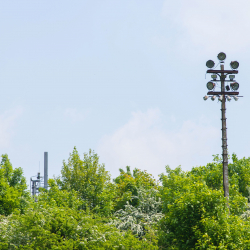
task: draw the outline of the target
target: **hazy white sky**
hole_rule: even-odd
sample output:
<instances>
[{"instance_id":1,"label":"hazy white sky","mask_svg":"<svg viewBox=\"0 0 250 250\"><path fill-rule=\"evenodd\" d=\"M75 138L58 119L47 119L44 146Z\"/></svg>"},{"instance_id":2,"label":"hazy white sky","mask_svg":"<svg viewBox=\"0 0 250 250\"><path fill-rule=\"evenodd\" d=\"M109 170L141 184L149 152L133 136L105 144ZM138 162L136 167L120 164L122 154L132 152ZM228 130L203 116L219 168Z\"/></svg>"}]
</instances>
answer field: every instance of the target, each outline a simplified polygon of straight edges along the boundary
<instances>
[{"instance_id":1,"label":"hazy white sky","mask_svg":"<svg viewBox=\"0 0 250 250\"><path fill-rule=\"evenodd\" d=\"M49 177L60 174L63 159L67 160L75 145L82 156L90 148L98 153L107 170L115 177L118 173L118 169L128 165L148 171L156 176L164 171L164 165L174 168L180 164L185 171L196 165L203 165L211 161L213 154L221 154L221 134L220 103L208 101L204 102L202 98L207 92L206 86L209 76L205 79L206 61L211 59L217 62L216 55L223 50L227 55L225 68L229 68L230 60L240 61L239 74L236 78L240 85L240 94L245 97L236 102L227 103L228 151L237 153L239 157L250 156L249 142L250 136L249 128L250 86L248 76L250 61L250 0L202 0L191 0L159 1L137 0L115 1L110 0L40 1L13 0L0 2L0 77L1 87L0 110L0 152L8 154L14 167L22 167L27 179L38 172L40 163L43 175L43 151L49 151Z\"/></svg>"}]
</instances>

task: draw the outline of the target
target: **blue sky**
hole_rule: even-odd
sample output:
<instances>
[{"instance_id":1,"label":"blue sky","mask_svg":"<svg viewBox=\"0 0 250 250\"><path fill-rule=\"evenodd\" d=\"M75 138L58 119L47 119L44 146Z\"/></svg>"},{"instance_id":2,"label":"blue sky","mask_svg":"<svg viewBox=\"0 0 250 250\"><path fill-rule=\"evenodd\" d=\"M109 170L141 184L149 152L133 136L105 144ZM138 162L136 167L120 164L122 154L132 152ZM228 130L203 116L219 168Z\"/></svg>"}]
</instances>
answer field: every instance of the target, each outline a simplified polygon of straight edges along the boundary
<instances>
[{"instance_id":1,"label":"blue sky","mask_svg":"<svg viewBox=\"0 0 250 250\"><path fill-rule=\"evenodd\" d=\"M27 179L38 172L40 163L43 175L43 151L49 152L49 177L60 174L62 162L76 146L81 156L91 148L100 155L100 160L115 178L119 169L128 165L146 170L156 176L164 171L164 165L170 165L171 169L181 165L184 170L211 162L213 154L221 154L221 134L220 103L208 101L204 102L202 98L207 93L206 84L210 77L205 75L207 69L205 63L209 58L217 62L216 55L223 50L228 56L224 67L229 69L230 60L240 61L239 74L236 78L240 85L240 94L244 96L238 102L232 101L227 104L228 149L230 154L234 152L240 157L249 157L249 119L248 110L250 105L248 72L250 51L250 1L215 0L205 1L196 0L156 1L108 1L83 0L67 1L24 1L0 1L0 77L1 87L0 110L0 152L8 154L14 167L22 167Z\"/></svg>"}]
</instances>

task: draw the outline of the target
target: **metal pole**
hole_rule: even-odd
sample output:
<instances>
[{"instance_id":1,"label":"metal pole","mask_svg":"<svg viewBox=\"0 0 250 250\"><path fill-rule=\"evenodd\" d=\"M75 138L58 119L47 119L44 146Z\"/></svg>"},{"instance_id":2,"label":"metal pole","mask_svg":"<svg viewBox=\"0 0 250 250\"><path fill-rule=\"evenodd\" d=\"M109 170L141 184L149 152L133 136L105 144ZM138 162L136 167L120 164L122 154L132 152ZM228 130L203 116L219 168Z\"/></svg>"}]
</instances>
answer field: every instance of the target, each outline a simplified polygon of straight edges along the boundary
<instances>
[{"instance_id":1,"label":"metal pole","mask_svg":"<svg viewBox=\"0 0 250 250\"><path fill-rule=\"evenodd\" d=\"M47 189L48 189L47 183L48 179L48 152L44 152L44 188Z\"/></svg>"},{"instance_id":2,"label":"metal pole","mask_svg":"<svg viewBox=\"0 0 250 250\"><path fill-rule=\"evenodd\" d=\"M32 181L32 196L35 197L36 191L36 185L35 181Z\"/></svg>"},{"instance_id":3,"label":"metal pole","mask_svg":"<svg viewBox=\"0 0 250 250\"><path fill-rule=\"evenodd\" d=\"M221 105L221 112L222 116L221 121L222 119L222 148L223 166L223 179L224 195L227 199L228 201L229 197L229 189L228 170L228 161L227 142L227 137L226 118L226 100L225 95L224 93ZM221 75L221 92L225 92L225 84L224 79L225 81L225 76L223 72ZM224 70L224 65L221 65L221 70Z\"/></svg>"}]
</instances>

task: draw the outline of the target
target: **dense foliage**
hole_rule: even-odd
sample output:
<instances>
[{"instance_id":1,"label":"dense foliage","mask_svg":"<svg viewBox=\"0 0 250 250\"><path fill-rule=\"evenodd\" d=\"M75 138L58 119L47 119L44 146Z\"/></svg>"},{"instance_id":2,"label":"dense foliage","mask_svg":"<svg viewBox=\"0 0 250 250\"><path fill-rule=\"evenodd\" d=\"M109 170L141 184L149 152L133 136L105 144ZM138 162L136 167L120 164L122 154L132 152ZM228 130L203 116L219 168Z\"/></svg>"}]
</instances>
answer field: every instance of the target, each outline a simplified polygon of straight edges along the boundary
<instances>
[{"instance_id":1,"label":"dense foliage","mask_svg":"<svg viewBox=\"0 0 250 250\"><path fill-rule=\"evenodd\" d=\"M168 175L162 176L163 186L162 192L164 218L161 222L160 238L159 243L166 249L244 249L250 249L250 239L247 237L250 232L250 224L245 222L239 215L243 213L247 207L247 200L236 190L237 183L231 184L231 194L229 204L230 214L226 199L223 196L223 192L222 188L210 188L204 180L206 176L199 176L184 172L179 168L172 170L167 168ZM213 173L213 168L209 165L207 166ZM217 169L215 168L215 174Z\"/></svg>"},{"instance_id":2,"label":"dense foliage","mask_svg":"<svg viewBox=\"0 0 250 250\"><path fill-rule=\"evenodd\" d=\"M84 158L85 159L81 160L78 152L75 147L67 162L69 163L63 162L63 166L61 172L61 177L56 180L58 185L61 190L65 190L69 191L73 190L78 192L79 196L83 202L83 208L85 209L90 208L88 209L109 213L112 211L113 207L112 199L113 200L114 187L110 181L110 177L109 173L105 169L104 164L99 164L99 157L95 153L90 150L88 154L84 153Z\"/></svg>"},{"instance_id":3,"label":"dense foliage","mask_svg":"<svg viewBox=\"0 0 250 250\"><path fill-rule=\"evenodd\" d=\"M128 203L135 207L139 205L138 191L141 187L142 188L147 192L147 190L151 189L154 193L154 190L158 190L159 188L158 184L151 174L149 174L145 171L142 171L138 169L134 169L132 174L128 165L126 168L126 173L123 169L119 169L120 171L120 175L116 178L114 180L116 188L115 203L115 211L120 210L118 209L123 209L127 203Z\"/></svg>"},{"instance_id":4,"label":"dense foliage","mask_svg":"<svg viewBox=\"0 0 250 250\"><path fill-rule=\"evenodd\" d=\"M125 171L120 168L120 175L112 181L109 173L105 170L105 166L99 163L99 157L91 150L81 158L75 147L67 162L64 161L60 176L49 180L49 191L41 188L39 196L34 200L27 190L25 178L20 168L13 169L7 155L2 155L2 160L0 166L0 249L240 249L245 250L250 249L250 207L248 203L250 187L250 158L238 159L236 155L232 155L232 161L229 165L230 197L228 201L224 198L221 160L216 154L213 161L205 166L195 167L190 171L184 172L181 168L171 169L167 166L165 174L160 174L160 184L148 172L137 169L131 171L128 165Z\"/></svg>"},{"instance_id":5,"label":"dense foliage","mask_svg":"<svg viewBox=\"0 0 250 250\"><path fill-rule=\"evenodd\" d=\"M5 154L6 155L2 155L2 159L0 165L0 214L7 215L11 214L12 213L16 210L20 210L22 213L24 208L25 209L27 202L26 202L28 197L29 197L27 190L26 181L24 177L23 178L23 173L21 168L17 168L13 170L12 164L11 164L7 155Z\"/></svg>"}]
</instances>

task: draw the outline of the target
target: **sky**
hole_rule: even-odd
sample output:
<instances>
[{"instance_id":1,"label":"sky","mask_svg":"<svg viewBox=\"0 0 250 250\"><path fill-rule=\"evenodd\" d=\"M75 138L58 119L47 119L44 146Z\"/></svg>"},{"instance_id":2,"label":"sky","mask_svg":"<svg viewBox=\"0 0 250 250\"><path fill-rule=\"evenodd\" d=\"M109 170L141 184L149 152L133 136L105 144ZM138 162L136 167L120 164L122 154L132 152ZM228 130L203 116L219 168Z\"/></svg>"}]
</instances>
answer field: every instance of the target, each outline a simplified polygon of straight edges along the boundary
<instances>
[{"instance_id":1,"label":"sky","mask_svg":"<svg viewBox=\"0 0 250 250\"><path fill-rule=\"evenodd\" d=\"M49 178L60 175L63 160L67 160L75 145L81 156L90 149L96 152L113 178L119 174L119 168L131 167L146 170L157 178L159 174L164 173L166 164L173 168L181 165L183 170L191 170L192 167L205 165L213 160L213 155L221 153L221 114L219 101L203 100L203 96L207 93L206 84L211 78L206 72L206 61L210 59L218 63L217 54L222 51L226 53L225 69L230 69L229 64L233 59L240 62L239 73L236 78L240 85L240 95L245 96L238 101L227 102L228 154L236 153L240 157L250 157L250 137L249 126L250 88L248 77L250 62L250 0L202 0L160 0L156 1L142 0L115 1L111 0L77 0L73 1L57 0L49 1L13 0L0 2L0 79L1 87L0 110L0 154L8 154L14 168L21 167L27 180L39 171L43 174L43 154L48 151L49 165Z\"/></svg>"}]
</instances>

